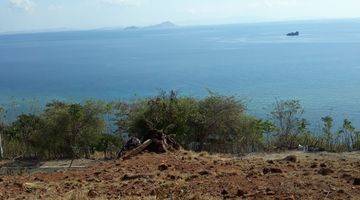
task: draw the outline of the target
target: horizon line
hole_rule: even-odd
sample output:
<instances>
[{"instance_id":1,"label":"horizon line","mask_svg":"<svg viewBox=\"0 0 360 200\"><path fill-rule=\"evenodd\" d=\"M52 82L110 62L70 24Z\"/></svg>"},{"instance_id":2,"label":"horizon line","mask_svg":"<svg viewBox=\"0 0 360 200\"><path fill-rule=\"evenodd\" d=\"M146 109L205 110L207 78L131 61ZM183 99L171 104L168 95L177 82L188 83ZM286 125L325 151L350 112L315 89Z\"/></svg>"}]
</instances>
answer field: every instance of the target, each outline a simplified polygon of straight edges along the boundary
<instances>
[{"instance_id":1,"label":"horizon line","mask_svg":"<svg viewBox=\"0 0 360 200\"><path fill-rule=\"evenodd\" d=\"M205 24L183 25L172 22L174 21L167 20L154 24L150 24L143 26L134 25L124 26L102 26L91 28L77 28L61 27L49 28L29 30L7 31L0 31L0 36L11 35L32 34L49 33L72 32L91 31L95 31L120 29L124 29L128 27L137 27L141 29L161 24L165 22L170 22L177 26L173 27L175 28L198 27L213 26L236 25L242 25L259 24L282 23L310 22L330 21L347 20L360 20L360 17L354 17L350 18L324 18L302 19L280 20L268 20L248 22L235 22L225 23Z\"/></svg>"}]
</instances>

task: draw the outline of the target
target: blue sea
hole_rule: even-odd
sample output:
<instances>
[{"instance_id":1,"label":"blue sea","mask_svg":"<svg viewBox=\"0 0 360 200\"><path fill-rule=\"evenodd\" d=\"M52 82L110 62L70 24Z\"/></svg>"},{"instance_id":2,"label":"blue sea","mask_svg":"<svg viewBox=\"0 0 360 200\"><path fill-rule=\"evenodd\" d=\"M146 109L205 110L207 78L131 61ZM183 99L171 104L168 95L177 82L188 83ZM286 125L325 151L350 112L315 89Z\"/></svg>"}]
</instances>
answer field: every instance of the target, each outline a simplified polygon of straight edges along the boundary
<instances>
[{"instance_id":1,"label":"blue sea","mask_svg":"<svg viewBox=\"0 0 360 200\"><path fill-rule=\"evenodd\" d=\"M107 30L78 31L5 35L0 35L0 103L7 103L11 98L23 99L37 98L42 102L54 99L80 101L90 98L97 98L105 100L127 100L157 94L159 90L175 89L186 95L201 97L207 94L207 89L224 94L232 94L245 99L250 113L265 119L273 103L278 99L289 99L296 98L300 100L305 109L304 117L308 118L313 124L319 123L321 116L332 114L338 122L344 118L350 118L355 124L360 125L360 21L351 20L294 22L181 27L171 29ZM286 37L287 32L300 31L300 37Z\"/></svg>"}]
</instances>

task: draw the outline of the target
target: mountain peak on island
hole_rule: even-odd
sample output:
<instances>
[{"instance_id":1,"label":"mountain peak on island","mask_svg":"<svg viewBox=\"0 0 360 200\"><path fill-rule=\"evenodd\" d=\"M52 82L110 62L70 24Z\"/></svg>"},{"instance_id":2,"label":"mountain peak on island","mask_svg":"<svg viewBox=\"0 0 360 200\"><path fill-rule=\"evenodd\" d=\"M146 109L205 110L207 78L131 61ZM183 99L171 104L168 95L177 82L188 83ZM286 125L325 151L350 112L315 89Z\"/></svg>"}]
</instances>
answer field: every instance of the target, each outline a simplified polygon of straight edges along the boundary
<instances>
[{"instance_id":1,"label":"mountain peak on island","mask_svg":"<svg viewBox=\"0 0 360 200\"><path fill-rule=\"evenodd\" d=\"M160 29L173 28L177 26L178 25L176 25L173 23L169 21L164 21L166 22L163 22L159 24L153 25L147 27L145 28Z\"/></svg>"}]
</instances>

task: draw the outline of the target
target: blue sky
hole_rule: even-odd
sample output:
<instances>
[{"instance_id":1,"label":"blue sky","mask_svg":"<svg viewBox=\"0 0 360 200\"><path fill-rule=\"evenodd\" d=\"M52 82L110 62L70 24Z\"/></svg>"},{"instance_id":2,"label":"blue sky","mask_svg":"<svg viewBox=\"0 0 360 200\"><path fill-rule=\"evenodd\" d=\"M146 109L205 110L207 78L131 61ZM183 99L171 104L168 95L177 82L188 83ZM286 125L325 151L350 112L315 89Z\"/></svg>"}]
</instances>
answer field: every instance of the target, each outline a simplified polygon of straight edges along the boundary
<instances>
[{"instance_id":1,"label":"blue sky","mask_svg":"<svg viewBox=\"0 0 360 200\"><path fill-rule=\"evenodd\" d=\"M308 19L349 18L356 18L360 17L360 0L0 0L0 32L37 30L61 28L78 29L87 29L105 27L114 27L136 25L146 25L158 23L165 21L171 21L177 24L182 25L217 24L252 22L297 20Z\"/></svg>"}]
</instances>

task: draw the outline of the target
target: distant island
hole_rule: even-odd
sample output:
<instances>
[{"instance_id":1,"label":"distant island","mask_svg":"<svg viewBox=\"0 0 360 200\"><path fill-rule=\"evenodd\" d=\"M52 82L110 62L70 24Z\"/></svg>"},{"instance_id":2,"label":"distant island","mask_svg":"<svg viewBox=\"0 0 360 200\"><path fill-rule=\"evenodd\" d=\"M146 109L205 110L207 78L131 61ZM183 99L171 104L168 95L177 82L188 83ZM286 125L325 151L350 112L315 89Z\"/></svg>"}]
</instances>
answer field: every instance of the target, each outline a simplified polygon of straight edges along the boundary
<instances>
[{"instance_id":1,"label":"distant island","mask_svg":"<svg viewBox=\"0 0 360 200\"><path fill-rule=\"evenodd\" d=\"M169 21L165 21L167 22L163 22L159 24L153 25L152 25L144 28L151 29L164 29L173 28L177 26L173 23Z\"/></svg>"},{"instance_id":2,"label":"distant island","mask_svg":"<svg viewBox=\"0 0 360 200\"><path fill-rule=\"evenodd\" d=\"M125 27L123 30L128 31L132 30L147 29L168 29L177 27L177 25L169 21L164 21L166 22L162 22L162 23L149 26L142 27L132 26Z\"/></svg>"},{"instance_id":3,"label":"distant island","mask_svg":"<svg viewBox=\"0 0 360 200\"><path fill-rule=\"evenodd\" d=\"M292 32L287 34L287 36L299 36L299 32L297 30L296 32Z\"/></svg>"},{"instance_id":4,"label":"distant island","mask_svg":"<svg viewBox=\"0 0 360 200\"><path fill-rule=\"evenodd\" d=\"M136 26L128 26L130 27L125 27L124 30L137 30L140 28Z\"/></svg>"}]
</instances>

